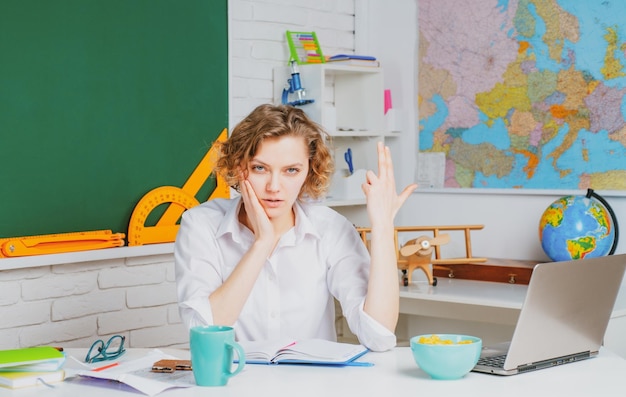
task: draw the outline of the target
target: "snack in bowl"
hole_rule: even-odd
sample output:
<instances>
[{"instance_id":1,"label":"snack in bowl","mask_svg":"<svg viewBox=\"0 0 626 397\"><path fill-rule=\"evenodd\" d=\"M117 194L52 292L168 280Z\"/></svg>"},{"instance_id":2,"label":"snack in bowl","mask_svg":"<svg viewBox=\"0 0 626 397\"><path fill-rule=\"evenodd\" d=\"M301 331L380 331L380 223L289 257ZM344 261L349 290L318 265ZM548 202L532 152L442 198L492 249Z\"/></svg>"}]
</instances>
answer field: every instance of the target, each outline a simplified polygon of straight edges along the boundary
<instances>
[{"instance_id":1,"label":"snack in bowl","mask_svg":"<svg viewBox=\"0 0 626 397\"><path fill-rule=\"evenodd\" d=\"M477 362L480 356L482 348L482 340L478 337L456 334L429 334L415 336L410 339L410 345L416 364L433 379L446 380L460 379L470 372Z\"/></svg>"}]
</instances>

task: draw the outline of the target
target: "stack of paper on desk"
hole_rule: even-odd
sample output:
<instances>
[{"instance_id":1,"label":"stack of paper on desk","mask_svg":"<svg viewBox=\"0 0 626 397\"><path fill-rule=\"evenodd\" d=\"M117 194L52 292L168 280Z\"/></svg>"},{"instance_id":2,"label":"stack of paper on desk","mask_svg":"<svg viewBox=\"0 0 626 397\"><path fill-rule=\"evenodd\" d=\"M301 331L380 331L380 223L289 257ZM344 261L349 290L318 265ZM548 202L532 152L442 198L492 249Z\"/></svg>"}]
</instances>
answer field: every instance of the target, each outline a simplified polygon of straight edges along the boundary
<instances>
[{"instance_id":1,"label":"stack of paper on desk","mask_svg":"<svg viewBox=\"0 0 626 397\"><path fill-rule=\"evenodd\" d=\"M153 364L158 361L164 359L176 359L176 357L166 354L157 349L155 349L143 356L135 359L131 359L124 357L119 360L112 363L100 363L102 366L87 366L75 358L74 362L70 361L67 377L78 377L95 380L100 379L111 381L116 381L125 384L138 391L149 396L154 396L170 388L195 386L195 381L192 371L176 371L172 373L159 373L151 371ZM81 364L81 369L76 368L77 364Z\"/></svg>"}]
</instances>

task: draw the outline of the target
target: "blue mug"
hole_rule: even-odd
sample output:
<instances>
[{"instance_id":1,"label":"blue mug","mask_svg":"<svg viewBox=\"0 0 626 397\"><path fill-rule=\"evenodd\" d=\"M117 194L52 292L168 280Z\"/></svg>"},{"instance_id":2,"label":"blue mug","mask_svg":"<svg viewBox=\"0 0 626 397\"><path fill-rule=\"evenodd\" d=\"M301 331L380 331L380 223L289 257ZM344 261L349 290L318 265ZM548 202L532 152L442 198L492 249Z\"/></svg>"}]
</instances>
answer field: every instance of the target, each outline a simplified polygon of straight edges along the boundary
<instances>
[{"instance_id":1,"label":"blue mug","mask_svg":"<svg viewBox=\"0 0 626 397\"><path fill-rule=\"evenodd\" d=\"M227 384L229 378L241 372L245 365L245 354L241 345L236 342L234 337L235 333L233 327L212 325L213 326L198 326L190 329L190 350L193 374L197 385L202 386L223 386ZM238 360L237 366L234 371L232 370L234 358L233 352L237 352Z\"/></svg>"}]
</instances>

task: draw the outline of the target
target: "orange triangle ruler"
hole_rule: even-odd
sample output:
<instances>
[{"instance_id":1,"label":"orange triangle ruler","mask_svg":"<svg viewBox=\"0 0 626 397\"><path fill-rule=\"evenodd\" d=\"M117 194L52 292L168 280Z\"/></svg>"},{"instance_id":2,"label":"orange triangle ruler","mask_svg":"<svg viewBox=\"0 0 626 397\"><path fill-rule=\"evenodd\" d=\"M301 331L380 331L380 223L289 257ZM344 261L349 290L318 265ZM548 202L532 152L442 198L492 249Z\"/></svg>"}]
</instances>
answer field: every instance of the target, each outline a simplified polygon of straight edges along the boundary
<instances>
[{"instance_id":1,"label":"orange triangle ruler","mask_svg":"<svg viewBox=\"0 0 626 397\"><path fill-rule=\"evenodd\" d=\"M171 186L163 186L155 188L144 195L135 207L130 219L128 231L128 246L135 246L150 244L171 242L175 240L179 227L178 221L184 211L199 204L195 196L209 177L213 171L218 152L217 147L214 143L185 183L182 188ZM208 198L229 198L230 190L224 179L218 175L216 188ZM154 209L163 204L170 204L154 226L146 226L146 221L149 215ZM224 129L215 141L225 141L227 137L227 129Z\"/></svg>"}]
</instances>

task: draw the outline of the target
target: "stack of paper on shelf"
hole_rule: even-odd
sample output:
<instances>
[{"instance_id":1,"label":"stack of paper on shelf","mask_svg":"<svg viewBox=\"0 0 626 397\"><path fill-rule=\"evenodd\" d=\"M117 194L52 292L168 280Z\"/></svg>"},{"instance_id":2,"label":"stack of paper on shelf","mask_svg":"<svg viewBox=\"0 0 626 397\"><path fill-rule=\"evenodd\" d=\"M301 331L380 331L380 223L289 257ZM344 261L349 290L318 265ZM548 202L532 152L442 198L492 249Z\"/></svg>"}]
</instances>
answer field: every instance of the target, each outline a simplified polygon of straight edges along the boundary
<instances>
[{"instance_id":1,"label":"stack of paper on shelf","mask_svg":"<svg viewBox=\"0 0 626 397\"><path fill-rule=\"evenodd\" d=\"M0 350L0 386L11 388L18 388L62 381L65 377L65 373L62 367L65 361L65 354L53 347L43 346L6 350Z\"/></svg>"},{"instance_id":2,"label":"stack of paper on shelf","mask_svg":"<svg viewBox=\"0 0 626 397\"><path fill-rule=\"evenodd\" d=\"M362 55L344 54L339 54L327 58L326 61L327 62L335 64L341 64L355 66L380 67L380 63L375 57L371 56Z\"/></svg>"}]
</instances>

